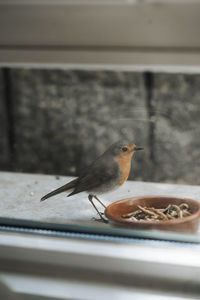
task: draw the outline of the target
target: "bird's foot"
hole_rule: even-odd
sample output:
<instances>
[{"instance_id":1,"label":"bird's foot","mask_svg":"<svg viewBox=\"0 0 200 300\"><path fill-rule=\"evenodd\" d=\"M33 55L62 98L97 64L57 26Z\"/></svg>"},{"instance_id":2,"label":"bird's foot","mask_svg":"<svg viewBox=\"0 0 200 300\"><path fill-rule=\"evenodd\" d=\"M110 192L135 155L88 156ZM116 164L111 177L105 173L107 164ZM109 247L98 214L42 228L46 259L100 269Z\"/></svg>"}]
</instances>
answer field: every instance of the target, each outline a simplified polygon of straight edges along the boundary
<instances>
[{"instance_id":1,"label":"bird's foot","mask_svg":"<svg viewBox=\"0 0 200 300\"><path fill-rule=\"evenodd\" d=\"M92 220L99 222L108 223L109 221L104 217L104 213L100 212L99 216L101 217L99 218L93 217Z\"/></svg>"}]
</instances>

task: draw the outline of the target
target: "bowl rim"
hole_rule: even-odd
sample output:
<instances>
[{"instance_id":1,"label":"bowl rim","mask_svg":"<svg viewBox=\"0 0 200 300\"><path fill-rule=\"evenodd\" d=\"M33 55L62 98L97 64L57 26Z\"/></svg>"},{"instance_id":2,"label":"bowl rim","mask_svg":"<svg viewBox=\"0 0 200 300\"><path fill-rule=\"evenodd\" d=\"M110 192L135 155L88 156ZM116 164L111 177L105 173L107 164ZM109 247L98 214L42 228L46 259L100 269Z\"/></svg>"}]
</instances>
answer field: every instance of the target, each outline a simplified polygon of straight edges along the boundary
<instances>
[{"instance_id":1,"label":"bowl rim","mask_svg":"<svg viewBox=\"0 0 200 300\"><path fill-rule=\"evenodd\" d=\"M104 212L107 218L113 221L129 225L135 224L148 225L164 226L169 225L177 225L189 222L199 218L200 216L200 203L196 200L190 198L170 196L156 195L157 196L151 195L145 195L143 196L137 196L126 198L119 200L116 201L107 206ZM149 199L153 199L151 198L157 199L162 198L167 200L172 199L182 200L186 202L191 202L197 205L198 206L198 210L189 216L182 218L175 219L171 220L163 220L157 221L151 220L153 221L140 220L136 221L134 220L130 220L123 218L120 216L112 217L114 216L109 213L109 210L114 206L119 204L120 203L126 202L131 200L136 201L136 200Z\"/></svg>"}]
</instances>

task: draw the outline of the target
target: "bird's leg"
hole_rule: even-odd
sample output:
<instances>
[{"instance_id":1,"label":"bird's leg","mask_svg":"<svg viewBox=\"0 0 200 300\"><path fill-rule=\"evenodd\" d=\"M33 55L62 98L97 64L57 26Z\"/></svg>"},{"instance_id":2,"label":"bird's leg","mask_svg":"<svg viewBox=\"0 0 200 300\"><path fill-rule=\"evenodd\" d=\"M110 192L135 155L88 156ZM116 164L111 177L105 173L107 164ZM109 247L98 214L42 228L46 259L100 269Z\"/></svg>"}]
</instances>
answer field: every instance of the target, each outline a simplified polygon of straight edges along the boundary
<instances>
[{"instance_id":1,"label":"bird's leg","mask_svg":"<svg viewBox=\"0 0 200 300\"><path fill-rule=\"evenodd\" d=\"M93 197L94 196L89 194L88 198L92 205L94 207L101 219L104 223L108 223L108 222L102 215L97 208L92 200Z\"/></svg>"},{"instance_id":2,"label":"bird's leg","mask_svg":"<svg viewBox=\"0 0 200 300\"><path fill-rule=\"evenodd\" d=\"M94 197L105 209L106 207L99 198L95 195Z\"/></svg>"}]
</instances>

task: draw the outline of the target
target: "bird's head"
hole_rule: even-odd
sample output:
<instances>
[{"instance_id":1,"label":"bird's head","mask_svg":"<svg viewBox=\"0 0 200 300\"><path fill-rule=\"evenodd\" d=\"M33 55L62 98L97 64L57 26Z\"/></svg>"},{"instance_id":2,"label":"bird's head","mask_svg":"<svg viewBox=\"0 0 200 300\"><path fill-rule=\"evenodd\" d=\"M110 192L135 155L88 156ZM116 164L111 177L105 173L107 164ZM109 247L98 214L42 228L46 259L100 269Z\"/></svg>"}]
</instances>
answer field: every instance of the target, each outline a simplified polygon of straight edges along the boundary
<instances>
[{"instance_id":1,"label":"bird's head","mask_svg":"<svg viewBox=\"0 0 200 300\"><path fill-rule=\"evenodd\" d=\"M137 146L131 142L127 141L119 141L112 145L109 150L115 157L119 157L123 159L131 159L131 158L136 151L143 150L143 148Z\"/></svg>"}]
</instances>

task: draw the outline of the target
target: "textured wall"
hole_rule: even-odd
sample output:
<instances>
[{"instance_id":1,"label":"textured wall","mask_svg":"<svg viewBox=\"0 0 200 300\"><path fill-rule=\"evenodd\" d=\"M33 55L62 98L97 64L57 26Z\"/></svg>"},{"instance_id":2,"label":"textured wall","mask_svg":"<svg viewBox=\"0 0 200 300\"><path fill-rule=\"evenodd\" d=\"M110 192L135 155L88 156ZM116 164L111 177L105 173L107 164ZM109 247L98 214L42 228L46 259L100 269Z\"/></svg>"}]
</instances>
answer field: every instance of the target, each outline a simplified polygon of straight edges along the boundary
<instances>
[{"instance_id":1,"label":"textured wall","mask_svg":"<svg viewBox=\"0 0 200 300\"><path fill-rule=\"evenodd\" d=\"M111 144L125 135L132 139L135 143L145 145L146 141L147 125L146 118L146 109L144 95L143 79L142 74L138 73L96 72L76 71L26 70L12 70L11 75L14 105L15 138L17 142L16 147L16 162L18 169L29 172L36 172L55 173L71 175L79 174L80 170L84 168L107 148ZM137 174L141 176L139 169L139 160L136 160L136 166ZM137 156L141 161L141 153Z\"/></svg>"},{"instance_id":2,"label":"textured wall","mask_svg":"<svg viewBox=\"0 0 200 300\"><path fill-rule=\"evenodd\" d=\"M176 181L194 183L200 184L200 153L199 149L200 145L200 75L167 74L156 74L154 82L154 99L157 112L156 129L156 148L155 146L157 165L157 174L156 179L161 181L168 177L172 181Z\"/></svg>"},{"instance_id":3,"label":"textured wall","mask_svg":"<svg viewBox=\"0 0 200 300\"><path fill-rule=\"evenodd\" d=\"M198 148L200 106L199 102L200 75L164 74L147 74L130 72L100 71L80 71L58 70L12 69L9 73L12 97L13 119L14 129L13 133L15 142L13 164L17 171L57 174L76 175L106 149L110 144L124 136L126 136L137 144L145 147L145 151L136 154L134 161L134 167L130 178L139 180L180 182L198 184L200 183L199 153ZM0 77L0 87L2 81Z\"/></svg>"},{"instance_id":4,"label":"textured wall","mask_svg":"<svg viewBox=\"0 0 200 300\"><path fill-rule=\"evenodd\" d=\"M4 169L9 168L10 164L10 160L9 162L10 157L9 140L8 131L7 112L6 108L6 104L4 100L5 94L5 86L3 76L3 72L0 68L0 168L4 170Z\"/></svg>"}]
</instances>

